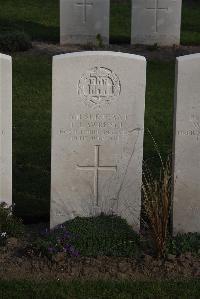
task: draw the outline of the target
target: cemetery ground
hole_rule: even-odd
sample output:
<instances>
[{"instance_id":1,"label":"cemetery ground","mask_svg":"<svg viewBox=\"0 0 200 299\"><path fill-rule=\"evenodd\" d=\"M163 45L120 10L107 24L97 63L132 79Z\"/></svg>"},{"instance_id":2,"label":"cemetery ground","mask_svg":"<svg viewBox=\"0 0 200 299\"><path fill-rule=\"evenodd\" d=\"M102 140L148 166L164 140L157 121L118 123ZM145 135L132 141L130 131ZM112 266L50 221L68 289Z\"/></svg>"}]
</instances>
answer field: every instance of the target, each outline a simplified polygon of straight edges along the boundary
<instances>
[{"instance_id":1,"label":"cemetery ground","mask_svg":"<svg viewBox=\"0 0 200 299\"><path fill-rule=\"evenodd\" d=\"M16 7L16 0L8 0L6 1L0 0L1 7L0 16L0 35L7 30L23 31L29 35L32 40L37 40L49 42L59 42L59 1L49 0L42 0L44 1L35 0L33 4L33 0L21 0L17 1L17 10ZM129 43L130 39L131 17L131 0L111 0L111 42L122 42ZM181 44L186 45L200 45L200 31L199 33L200 22L199 15L200 11L199 0L183 0L182 28L181 37Z\"/></svg>"},{"instance_id":2,"label":"cemetery ground","mask_svg":"<svg viewBox=\"0 0 200 299\"><path fill-rule=\"evenodd\" d=\"M11 298L15 299L24 298L28 299L31 298L44 298L69 299L74 298L78 299L99 298L107 299L108 298L124 299L135 298L198 298L199 292L198 281L194 282L181 282L177 283L171 282L157 282L153 283L145 282L137 282L133 284L129 282L94 282L90 283L72 282L65 283L53 282L36 284L35 282L19 282L14 281L11 286L9 282L4 282L1 284L2 294L1 298ZM177 296L181 295L181 297Z\"/></svg>"},{"instance_id":3,"label":"cemetery ground","mask_svg":"<svg viewBox=\"0 0 200 299\"><path fill-rule=\"evenodd\" d=\"M66 257L61 253L49 255L49 248L52 248L52 238L47 238L44 242L44 230L48 227L49 213L51 126L51 73L52 55L64 49L56 49L55 53L43 49L35 48L25 52L13 54L13 91L14 95L13 106L13 142L14 198L16 215L22 217L26 223L25 234L21 237L8 240L8 244L1 250L1 260L2 270L0 274L1 279L23 279L47 281L38 288L37 284L26 282L11 282L17 292L26 294L29 287L34 292L36 298L38 292L45 288L44 297L56 290L59 299L68 287L61 284L48 285L48 280L54 279L59 280L83 279L90 280L95 278L100 280L105 279L118 280L119 284L115 286L108 282L94 284L90 291L104 293L117 299L114 288L121 289L122 297L124 292L134 294L129 283L119 283L124 279L142 280L179 279L187 279L186 285L191 286L192 291L197 292L200 284L195 279L199 277L200 262L198 257L200 238L198 234L176 239L168 243L168 258L162 261L153 257L155 253L145 238L141 241L122 220L114 217L107 218L103 216L95 219L78 219L67 223L67 230L74 235L70 241L75 255L77 250L79 257ZM160 152L164 160L171 154L172 132L173 97L175 65L174 60L162 59L158 60L152 59L148 62L145 124L146 128L144 147L144 160L148 162L155 175L160 166L160 162L155 147L154 142L147 129L148 128L156 142ZM146 288L143 288L143 292L153 293L159 296L169 293L169 286L173 282L158 282L151 285L147 283ZM71 294L75 293L78 299L79 293L76 283L68 284ZM179 283L173 285L173 294L179 291ZM2 290L12 298L10 293L6 293L7 284L2 282ZM141 287L139 282L134 292L141 294ZM46 222L41 224L29 225L33 223ZM85 293L86 298L90 295Z\"/></svg>"},{"instance_id":4,"label":"cemetery ground","mask_svg":"<svg viewBox=\"0 0 200 299\"><path fill-rule=\"evenodd\" d=\"M88 45L84 47L61 47L57 45L59 39L58 6L57 1L17 0L17 10L15 0L0 1L1 6L0 17L0 44L5 32L22 31L28 34L33 43L33 48L25 52L12 52L13 62L13 195L15 215L22 217L26 226L22 227L18 220L7 224L12 237L1 241L0 256L0 294L2 298L73 298L137 298L198 298L200 291L200 251L200 238L199 234L178 237L167 242L167 256L163 259L158 259L150 236L145 233L143 238L139 238L124 221L116 217L101 217L85 219L79 218L69 222L59 230L59 235L50 235L46 229L49 224L50 184L51 114L51 80L52 56L60 53L95 49ZM195 1L184 1L181 41L183 46L176 48L138 47L131 47L127 45L130 39L130 7L124 5L125 1L112 4L111 31L111 41L115 43L110 46L108 50L128 52L144 55L148 58L145 124L144 157L156 178L161 165L156 146L165 161L171 155L172 149L174 80L175 68L175 56L200 51L200 2ZM54 248L64 234L66 241L66 253ZM13 39L12 33L8 38L8 42ZM134 285L130 280L135 281Z\"/></svg>"}]
</instances>

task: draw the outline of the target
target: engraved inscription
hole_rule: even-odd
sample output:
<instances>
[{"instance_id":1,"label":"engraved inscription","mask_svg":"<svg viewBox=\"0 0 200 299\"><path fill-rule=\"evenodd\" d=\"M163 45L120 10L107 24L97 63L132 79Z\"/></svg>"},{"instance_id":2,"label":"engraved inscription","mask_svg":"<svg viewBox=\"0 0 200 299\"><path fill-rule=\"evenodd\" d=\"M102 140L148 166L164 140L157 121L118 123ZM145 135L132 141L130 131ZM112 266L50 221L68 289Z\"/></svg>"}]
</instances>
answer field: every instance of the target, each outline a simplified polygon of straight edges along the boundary
<instances>
[{"instance_id":1,"label":"engraved inscription","mask_svg":"<svg viewBox=\"0 0 200 299\"><path fill-rule=\"evenodd\" d=\"M158 30L158 15L159 11L164 11L162 10L168 11L169 8L164 6L165 5L161 5L159 1L160 0L155 0L155 4L154 7L148 7L145 9L150 10L154 10L155 14L155 31L157 34Z\"/></svg>"},{"instance_id":2,"label":"engraved inscription","mask_svg":"<svg viewBox=\"0 0 200 299\"><path fill-rule=\"evenodd\" d=\"M189 206L188 209L190 210L190 214L193 214L195 216L199 216L200 214L200 207L196 206Z\"/></svg>"},{"instance_id":3,"label":"engraved inscription","mask_svg":"<svg viewBox=\"0 0 200 299\"><path fill-rule=\"evenodd\" d=\"M98 190L99 182L99 171L112 171L116 172L117 170L117 166L100 166L99 155L100 145L95 145L95 154L94 165L92 166L81 166L77 165L77 168L81 170L90 171L94 171L94 195L95 201L97 206L99 206L99 194Z\"/></svg>"},{"instance_id":4,"label":"engraved inscription","mask_svg":"<svg viewBox=\"0 0 200 299\"><path fill-rule=\"evenodd\" d=\"M194 112L194 113L191 114L190 123L191 124L193 128L192 129L184 130L178 130L177 132L178 136L195 136L197 139L198 141L200 134L200 120L199 113Z\"/></svg>"},{"instance_id":5,"label":"engraved inscription","mask_svg":"<svg viewBox=\"0 0 200 299\"><path fill-rule=\"evenodd\" d=\"M60 135L65 135L65 137L71 141L88 142L92 141L96 142L105 141L119 141L126 136L132 133L134 128L130 126L132 119L133 115L121 114L114 114L92 113L83 113L81 114L72 114L67 116L66 121L66 128L62 127L59 131Z\"/></svg>"},{"instance_id":6,"label":"engraved inscription","mask_svg":"<svg viewBox=\"0 0 200 299\"><path fill-rule=\"evenodd\" d=\"M200 134L200 131L190 130L180 130L177 132L179 136L197 136L197 138Z\"/></svg>"},{"instance_id":7,"label":"engraved inscription","mask_svg":"<svg viewBox=\"0 0 200 299\"><path fill-rule=\"evenodd\" d=\"M84 25L87 21L87 10L88 8L93 6L93 2L90 0L91 1L87 0L80 0L80 1L76 3L76 6L80 7L83 11L83 23Z\"/></svg>"},{"instance_id":8,"label":"engraved inscription","mask_svg":"<svg viewBox=\"0 0 200 299\"><path fill-rule=\"evenodd\" d=\"M105 104L109 104L120 95L121 90L121 86L120 81L118 77L115 73L108 69L103 67L95 67L83 74L78 84L78 93L82 99L88 106L93 107L99 107Z\"/></svg>"}]
</instances>

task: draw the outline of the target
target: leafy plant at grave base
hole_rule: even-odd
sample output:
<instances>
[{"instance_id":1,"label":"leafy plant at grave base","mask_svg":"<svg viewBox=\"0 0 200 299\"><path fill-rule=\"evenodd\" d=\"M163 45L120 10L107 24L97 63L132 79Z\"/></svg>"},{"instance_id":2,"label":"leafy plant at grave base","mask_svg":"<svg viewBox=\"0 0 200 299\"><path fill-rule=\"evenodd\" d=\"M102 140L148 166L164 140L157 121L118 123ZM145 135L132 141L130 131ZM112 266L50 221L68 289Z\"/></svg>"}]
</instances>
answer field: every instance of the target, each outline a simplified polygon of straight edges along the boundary
<instances>
[{"instance_id":1,"label":"leafy plant at grave base","mask_svg":"<svg viewBox=\"0 0 200 299\"><path fill-rule=\"evenodd\" d=\"M97 34L96 37L97 47L98 47L102 48L103 46L103 40L101 34Z\"/></svg>"},{"instance_id":2,"label":"leafy plant at grave base","mask_svg":"<svg viewBox=\"0 0 200 299\"><path fill-rule=\"evenodd\" d=\"M86 256L90 256L94 257L99 256L119 256L132 257L138 255L140 251L140 242L139 235L135 233L125 220L117 216L108 216L104 214L100 214L102 215L95 217L81 218L77 218L72 221L70 221L66 224L69 230L75 233L78 237L74 242L75 246L79 251L81 255Z\"/></svg>"},{"instance_id":3,"label":"leafy plant at grave base","mask_svg":"<svg viewBox=\"0 0 200 299\"><path fill-rule=\"evenodd\" d=\"M150 171L146 169L143 175L143 185L142 187L144 198L143 204L144 208L144 218L143 220L145 225L150 231L151 237L154 243L156 253L158 257L165 257L166 253L167 238L171 207L171 171L169 160L164 164L161 157L158 152L161 162L162 166L159 179L154 179Z\"/></svg>"},{"instance_id":4,"label":"leafy plant at grave base","mask_svg":"<svg viewBox=\"0 0 200 299\"><path fill-rule=\"evenodd\" d=\"M77 257L79 256L79 253L71 243L71 240L72 236L74 237L72 233L71 233L66 229L64 225L60 225L53 230L46 229L40 233L39 237L38 237L32 242L31 249L37 254L51 258L58 253L66 253L66 255Z\"/></svg>"},{"instance_id":5,"label":"leafy plant at grave base","mask_svg":"<svg viewBox=\"0 0 200 299\"><path fill-rule=\"evenodd\" d=\"M101 215L97 217L82 218L78 217L69 221L51 232L47 230L38 238L32 243L32 247L33 251L52 258L57 252L63 252L70 256L88 256L92 257L101 256L121 256L132 257L138 255L140 251L140 242L139 237L124 220L119 217Z\"/></svg>"},{"instance_id":6,"label":"leafy plant at grave base","mask_svg":"<svg viewBox=\"0 0 200 299\"><path fill-rule=\"evenodd\" d=\"M167 252L171 254L178 255L183 254L189 252L191 253L200 255L200 234L198 233L190 233L186 234L179 234L173 238L169 239L167 245Z\"/></svg>"},{"instance_id":7,"label":"leafy plant at grave base","mask_svg":"<svg viewBox=\"0 0 200 299\"><path fill-rule=\"evenodd\" d=\"M152 44L154 45L149 45L145 48L148 48L146 49L150 51L154 51L158 50L158 44L156 43Z\"/></svg>"},{"instance_id":8,"label":"leafy plant at grave base","mask_svg":"<svg viewBox=\"0 0 200 299\"><path fill-rule=\"evenodd\" d=\"M22 223L22 220L16 217L12 214L12 207L8 207L5 203L0 203L0 246L2 246L6 244L6 240L11 237L18 237L22 236L24 229L24 227Z\"/></svg>"},{"instance_id":9,"label":"leafy plant at grave base","mask_svg":"<svg viewBox=\"0 0 200 299\"><path fill-rule=\"evenodd\" d=\"M77 237L73 240L73 244L79 251L80 255L85 256L89 256L93 257L100 256L119 256L130 257L137 256L140 252L140 241L139 237L132 229L125 220L117 216L109 216L102 214L100 216L94 217L83 218L77 217L76 219L66 222L65 226L69 230L74 233Z\"/></svg>"},{"instance_id":10,"label":"leafy plant at grave base","mask_svg":"<svg viewBox=\"0 0 200 299\"><path fill-rule=\"evenodd\" d=\"M32 46L29 36L23 32L17 31L4 31L0 33L0 51L5 52L10 52L25 51L31 48Z\"/></svg>"}]
</instances>

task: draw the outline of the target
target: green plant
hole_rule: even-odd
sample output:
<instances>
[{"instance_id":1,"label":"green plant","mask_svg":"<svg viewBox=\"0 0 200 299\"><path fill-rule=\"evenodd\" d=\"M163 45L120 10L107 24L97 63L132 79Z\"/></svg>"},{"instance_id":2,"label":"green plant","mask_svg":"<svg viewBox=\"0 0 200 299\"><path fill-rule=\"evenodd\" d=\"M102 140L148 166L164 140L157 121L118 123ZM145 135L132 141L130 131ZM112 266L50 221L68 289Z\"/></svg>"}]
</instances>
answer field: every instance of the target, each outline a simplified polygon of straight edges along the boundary
<instances>
[{"instance_id":1,"label":"green plant","mask_svg":"<svg viewBox=\"0 0 200 299\"><path fill-rule=\"evenodd\" d=\"M155 43L152 45L148 45L147 48L149 51L154 51L158 50L158 45L159 44Z\"/></svg>"},{"instance_id":2,"label":"green plant","mask_svg":"<svg viewBox=\"0 0 200 299\"><path fill-rule=\"evenodd\" d=\"M168 280L157 280L141 281L141 279L134 281L134 279L130 280L112 280L108 279L100 280L86 280L80 279L64 281L52 280L47 281L27 280L0 280L0 299L26 299L30 298L35 299L37 298L42 299L114 299L131 299L135 298L142 299L159 299L163 298L168 299L195 299L199 298L200 290L200 279L193 279L187 280L183 278L178 281L174 279Z\"/></svg>"},{"instance_id":3,"label":"green plant","mask_svg":"<svg viewBox=\"0 0 200 299\"><path fill-rule=\"evenodd\" d=\"M71 238L72 240L73 235L72 233L68 231L64 225L60 225L53 230L50 230L46 229L40 232L40 234L32 243L31 247L32 251L43 256L47 256L48 258L52 258L55 254L60 253L64 253L71 256L78 257L79 253L71 243Z\"/></svg>"},{"instance_id":4,"label":"green plant","mask_svg":"<svg viewBox=\"0 0 200 299\"><path fill-rule=\"evenodd\" d=\"M178 235L173 238L171 238L168 240L167 249L168 253L174 254L175 255L179 255L188 252L200 255L200 234L198 233L189 233L187 234L176 234Z\"/></svg>"},{"instance_id":5,"label":"green plant","mask_svg":"<svg viewBox=\"0 0 200 299\"><path fill-rule=\"evenodd\" d=\"M101 34L97 34L96 39L97 47L98 47L102 48L103 46L103 40Z\"/></svg>"},{"instance_id":6,"label":"green plant","mask_svg":"<svg viewBox=\"0 0 200 299\"><path fill-rule=\"evenodd\" d=\"M32 47L30 39L28 35L23 32L17 31L7 31L0 33L0 51L5 52L10 52L25 51L31 48Z\"/></svg>"},{"instance_id":7,"label":"green plant","mask_svg":"<svg viewBox=\"0 0 200 299\"><path fill-rule=\"evenodd\" d=\"M140 241L139 237L126 222L126 221L116 216L107 216L102 214L101 216L95 217L82 218L78 217L63 224L53 231L45 230L41 232L40 236L33 240L30 250L39 254L52 258L57 252L63 252L69 255L76 256L79 254L81 256L90 256L94 257L99 256L122 256L129 257L138 256L140 252Z\"/></svg>"},{"instance_id":8,"label":"green plant","mask_svg":"<svg viewBox=\"0 0 200 299\"><path fill-rule=\"evenodd\" d=\"M155 246L156 252L158 257L164 257L166 253L166 246L168 230L169 221L171 208L171 170L169 161L168 160L164 166L161 156L160 158L162 163L162 166L159 179L155 179L149 171L144 172L143 181L143 185L142 187L144 198L143 204L145 212L145 216L144 220L146 225L150 230L151 236L153 240Z\"/></svg>"},{"instance_id":9,"label":"green plant","mask_svg":"<svg viewBox=\"0 0 200 299\"><path fill-rule=\"evenodd\" d=\"M6 241L7 238L12 237L18 237L22 235L23 233L23 227L22 220L16 217L12 214L12 207L8 207L5 203L0 203L0 245L5 245Z\"/></svg>"}]
</instances>

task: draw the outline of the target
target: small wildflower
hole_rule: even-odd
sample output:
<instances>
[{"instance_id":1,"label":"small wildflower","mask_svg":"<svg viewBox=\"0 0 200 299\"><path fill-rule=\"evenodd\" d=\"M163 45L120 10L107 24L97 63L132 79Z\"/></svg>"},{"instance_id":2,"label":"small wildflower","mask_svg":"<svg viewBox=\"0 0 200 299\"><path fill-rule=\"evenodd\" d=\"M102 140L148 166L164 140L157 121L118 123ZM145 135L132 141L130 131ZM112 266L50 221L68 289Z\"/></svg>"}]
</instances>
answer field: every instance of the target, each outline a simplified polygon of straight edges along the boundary
<instances>
[{"instance_id":1,"label":"small wildflower","mask_svg":"<svg viewBox=\"0 0 200 299\"><path fill-rule=\"evenodd\" d=\"M68 238L72 235L71 234L69 231L65 231L63 235L64 238Z\"/></svg>"},{"instance_id":2,"label":"small wildflower","mask_svg":"<svg viewBox=\"0 0 200 299\"><path fill-rule=\"evenodd\" d=\"M6 231L5 233L4 231L2 234L1 232L1 237L6 237L7 235Z\"/></svg>"},{"instance_id":3,"label":"small wildflower","mask_svg":"<svg viewBox=\"0 0 200 299\"><path fill-rule=\"evenodd\" d=\"M77 257L79 254L77 250L72 246L70 246L69 249L70 254L75 257Z\"/></svg>"},{"instance_id":4,"label":"small wildflower","mask_svg":"<svg viewBox=\"0 0 200 299\"><path fill-rule=\"evenodd\" d=\"M50 247L49 246L48 251L49 253L53 253L54 252L54 248Z\"/></svg>"}]
</instances>

